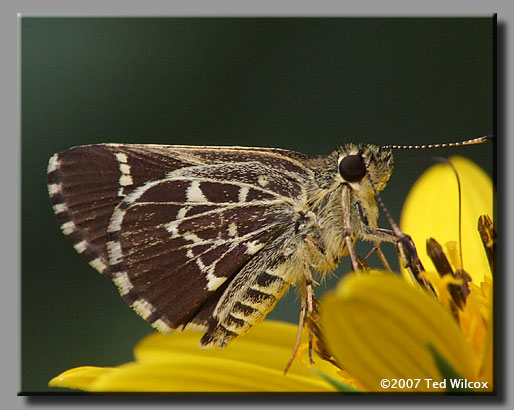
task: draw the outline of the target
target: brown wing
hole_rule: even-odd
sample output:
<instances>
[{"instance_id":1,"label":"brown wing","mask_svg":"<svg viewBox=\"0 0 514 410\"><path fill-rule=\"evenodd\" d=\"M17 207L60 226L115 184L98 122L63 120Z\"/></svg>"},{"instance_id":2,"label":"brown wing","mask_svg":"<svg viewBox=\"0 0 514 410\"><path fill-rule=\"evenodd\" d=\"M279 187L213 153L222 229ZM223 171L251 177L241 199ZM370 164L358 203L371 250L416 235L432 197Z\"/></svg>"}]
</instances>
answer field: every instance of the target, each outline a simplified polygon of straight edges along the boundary
<instances>
[{"instance_id":1,"label":"brown wing","mask_svg":"<svg viewBox=\"0 0 514 410\"><path fill-rule=\"evenodd\" d=\"M51 158L49 166L49 192L64 233L69 236L77 250L85 256L93 267L113 278L127 302L144 318L162 331L178 327L190 320L193 313L225 282L232 277L253 257L257 257L260 249L283 232L291 223L294 203L303 197L303 181L311 175L299 160L305 156L284 150L234 147L199 147L107 144L72 148Z\"/></svg>"}]
</instances>

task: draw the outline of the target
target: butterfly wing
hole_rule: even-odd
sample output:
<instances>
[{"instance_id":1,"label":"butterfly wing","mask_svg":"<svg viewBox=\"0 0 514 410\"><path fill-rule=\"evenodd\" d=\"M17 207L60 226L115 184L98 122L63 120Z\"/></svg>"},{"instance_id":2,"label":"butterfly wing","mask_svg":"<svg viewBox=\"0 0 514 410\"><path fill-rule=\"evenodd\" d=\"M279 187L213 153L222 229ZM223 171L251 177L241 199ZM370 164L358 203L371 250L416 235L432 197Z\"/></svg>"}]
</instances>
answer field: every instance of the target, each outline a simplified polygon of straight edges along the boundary
<instances>
[{"instance_id":1,"label":"butterfly wing","mask_svg":"<svg viewBox=\"0 0 514 410\"><path fill-rule=\"evenodd\" d=\"M198 311L206 312L205 303L213 304L213 299L251 259L257 257L262 248L288 229L292 219L294 204L304 196L303 180L310 177L309 171L301 165L302 154L275 149L228 147L198 147L106 144L72 148L51 158L49 166L49 192L63 231L72 240L77 251L85 256L97 270L112 277L126 301L144 318L162 331L181 327L190 322Z\"/></svg>"},{"instance_id":2,"label":"butterfly wing","mask_svg":"<svg viewBox=\"0 0 514 410\"><path fill-rule=\"evenodd\" d=\"M62 230L72 241L76 250L84 256L94 268L110 277L110 269L107 248L107 228L114 210L121 200L136 187L148 181L163 178L168 172L183 166L192 165L188 161L167 155L164 151L152 146L142 148L136 145L122 145L109 144L76 147L55 155L50 159L48 169L48 188L51 200Z\"/></svg>"}]
</instances>

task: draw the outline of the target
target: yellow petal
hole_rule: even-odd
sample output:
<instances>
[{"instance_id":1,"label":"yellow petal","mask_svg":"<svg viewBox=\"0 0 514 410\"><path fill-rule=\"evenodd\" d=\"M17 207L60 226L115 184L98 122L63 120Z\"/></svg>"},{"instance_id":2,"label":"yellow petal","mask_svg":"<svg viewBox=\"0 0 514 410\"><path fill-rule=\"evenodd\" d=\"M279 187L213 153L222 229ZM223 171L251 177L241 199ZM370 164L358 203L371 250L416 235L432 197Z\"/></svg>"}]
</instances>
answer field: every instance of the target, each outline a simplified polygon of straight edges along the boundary
<instances>
[{"instance_id":1,"label":"yellow petal","mask_svg":"<svg viewBox=\"0 0 514 410\"><path fill-rule=\"evenodd\" d=\"M137 361L144 362L161 362L182 357L186 355L202 358L209 357L251 363L283 372L292 352L296 338L297 330L297 325L277 321L265 320L253 328L245 335L234 340L225 349L201 349L198 344L202 334L197 332L187 331L166 336L159 333L154 333L141 340L134 349L134 354ZM295 360L288 373L297 373L309 377L313 374L306 365L300 360ZM336 374L337 368L318 358L316 362L317 369L331 376Z\"/></svg>"},{"instance_id":2,"label":"yellow petal","mask_svg":"<svg viewBox=\"0 0 514 410\"><path fill-rule=\"evenodd\" d=\"M486 281L477 286L471 282L470 287L470 293L467 298L466 304L463 310L459 312L459 321L463 333L472 344L475 351L481 359L479 374L480 379L488 382L489 385L492 389L494 372L493 363L493 353L494 349L493 332L493 313L492 280L486 277Z\"/></svg>"},{"instance_id":3,"label":"yellow petal","mask_svg":"<svg viewBox=\"0 0 514 410\"><path fill-rule=\"evenodd\" d=\"M451 303L453 299L452 295L451 295L449 286L452 284L457 285L462 285L462 279L457 279L451 275L447 275L441 276L437 273L429 271L424 271L426 272L421 272L421 277L427 279L429 283L433 286L439 301L448 311L451 311Z\"/></svg>"},{"instance_id":4,"label":"yellow petal","mask_svg":"<svg viewBox=\"0 0 514 410\"><path fill-rule=\"evenodd\" d=\"M426 252L426 240L431 237L435 238L439 243L444 244L450 241L458 241L459 234L458 193L457 181L454 173L450 166L445 164L437 164L429 169L420 177L411 190L404 205L401 220L401 229L412 237L416 246L421 260L426 270L436 271ZM477 229L478 217L484 214L493 215L493 192L491 180L479 167L469 160L459 157L453 157L449 159L457 169L461 183L462 200L462 246L464 269L470 273L474 283L482 283L485 274L490 276L490 268Z\"/></svg>"},{"instance_id":5,"label":"yellow petal","mask_svg":"<svg viewBox=\"0 0 514 410\"><path fill-rule=\"evenodd\" d=\"M92 387L93 391L131 391L154 392L260 392L335 391L330 385L317 376L305 377L292 373L284 376L283 370L276 370L249 363L206 357L190 357L185 357L162 363L153 362L149 363L130 363L120 367L120 371L98 379Z\"/></svg>"},{"instance_id":6,"label":"yellow petal","mask_svg":"<svg viewBox=\"0 0 514 410\"><path fill-rule=\"evenodd\" d=\"M427 345L431 343L455 369L460 375L473 379L478 365L478 359L450 314L434 299L423 292L411 286L402 279L393 275L371 276L367 275L357 276L352 275L342 280L335 291L326 295L322 303L322 325L328 348L345 369L371 391L387 391L392 392L401 390L382 389L380 379L412 378L441 380L441 377ZM415 391L428 391L426 383L420 383Z\"/></svg>"},{"instance_id":7,"label":"yellow petal","mask_svg":"<svg viewBox=\"0 0 514 410\"><path fill-rule=\"evenodd\" d=\"M493 319L493 312L491 308L490 313L488 320L487 328L486 345L483 354L480 372L480 376L481 380L487 381L488 385L491 388L487 391L492 391L494 384L494 354L493 325L492 327Z\"/></svg>"},{"instance_id":8,"label":"yellow petal","mask_svg":"<svg viewBox=\"0 0 514 410\"><path fill-rule=\"evenodd\" d=\"M49 387L56 387L76 389L87 391L91 389L91 385L98 379L109 374L118 372L120 369L108 367L102 367L84 366L82 367L74 368L64 372L49 381Z\"/></svg>"},{"instance_id":9,"label":"yellow petal","mask_svg":"<svg viewBox=\"0 0 514 410\"><path fill-rule=\"evenodd\" d=\"M54 379L59 381L53 386L84 389L90 391L119 391L186 392L275 391L334 391L333 387L312 371L299 360L295 361L285 376L284 368L292 352L296 336L297 326L281 322L265 321L253 329L246 335L235 340L224 349L200 349L198 343L202 334L188 331L167 336L157 333L147 336L135 348L136 361L115 368L115 372L101 374L101 368L96 368L100 376L86 384L73 384L75 379L71 378L67 381L62 377L79 369L73 369ZM316 368L326 374L336 378L337 369L332 365L316 358Z\"/></svg>"}]
</instances>

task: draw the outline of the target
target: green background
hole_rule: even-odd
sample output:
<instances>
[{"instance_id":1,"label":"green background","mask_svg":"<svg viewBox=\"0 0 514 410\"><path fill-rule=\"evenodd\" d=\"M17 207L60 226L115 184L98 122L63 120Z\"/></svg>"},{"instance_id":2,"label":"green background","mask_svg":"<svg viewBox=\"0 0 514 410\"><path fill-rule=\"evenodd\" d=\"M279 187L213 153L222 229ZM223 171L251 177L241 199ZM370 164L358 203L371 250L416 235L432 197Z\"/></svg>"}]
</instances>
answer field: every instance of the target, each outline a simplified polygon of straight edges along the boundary
<instances>
[{"instance_id":1,"label":"green background","mask_svg":"<svg viewBox=\"0 0 514 410\"><path fill-rule=\"evenodd\" d=\"M494 20L490 18L443 19L309 18L240 19L230 18L25 18L21 19L22 202L22 392L48 391L47 381L60 372L79 365L116 365L132 359L131 346L153 329L124 304L113 284L93 270L75 251L59 229L48 198L45 179L47 162L52 154L78 145L104 142L268 146L291 149L315 156L328 153L344 142L365 142L380 144L416 144L455 141L491 134L494 130ZM404 197L414 180L430 165L431 155L447 156L457 153L468 156L492 174L493 144L451 150L401 151L394 156L399 163L382 197L397 222ZM296 322L300 298L291 290L268 317ZM350 268L346 259L326 285L317 289L318 297ZM369 251L369 243L357 248L362 257ZM384 246L390 260L395 258L392 246ZM381 227L388 227L387 222L381 218ZM373 258L370 264L380 266Z\"/></svg>"}]
</instances>

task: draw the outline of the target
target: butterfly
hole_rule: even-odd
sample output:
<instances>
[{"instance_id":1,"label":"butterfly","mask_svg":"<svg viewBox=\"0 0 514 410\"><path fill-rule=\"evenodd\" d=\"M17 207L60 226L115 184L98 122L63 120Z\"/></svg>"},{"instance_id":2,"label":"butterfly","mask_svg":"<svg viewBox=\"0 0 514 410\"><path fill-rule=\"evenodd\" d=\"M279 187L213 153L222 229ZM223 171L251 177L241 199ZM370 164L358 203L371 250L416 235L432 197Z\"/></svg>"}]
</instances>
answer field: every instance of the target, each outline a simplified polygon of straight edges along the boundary
<instances>
[{"instance_id":1,"label":"butterfly","mask_svg":"<svg viewBox=\"0 0 514 410\"><path fill-rule=\"evenodd\" d=\"M314 279L313 271L322 275L335 270L343 256L350 255L354 269L360 269L353 245L357 239L373 241L378 253L382 242L402 243L407 265L416 273L419 268L414 246L394 225L392 230L378 228L378 193L384 189L393 169L392 149L406 147L365 144L345 144L328 155L315 158L285 149L268 148L124 144L100 144L75 147L54 155L48 164L48 191L61 229L92 267L113 280L124 300L143 318L162 333L188 329L204 331L200 346L222 348L265 318L292 284L301 288L300 331L306 314L312 311ZM448 146L484 142L480 138Z\"/></svg>"}]
</instances>

